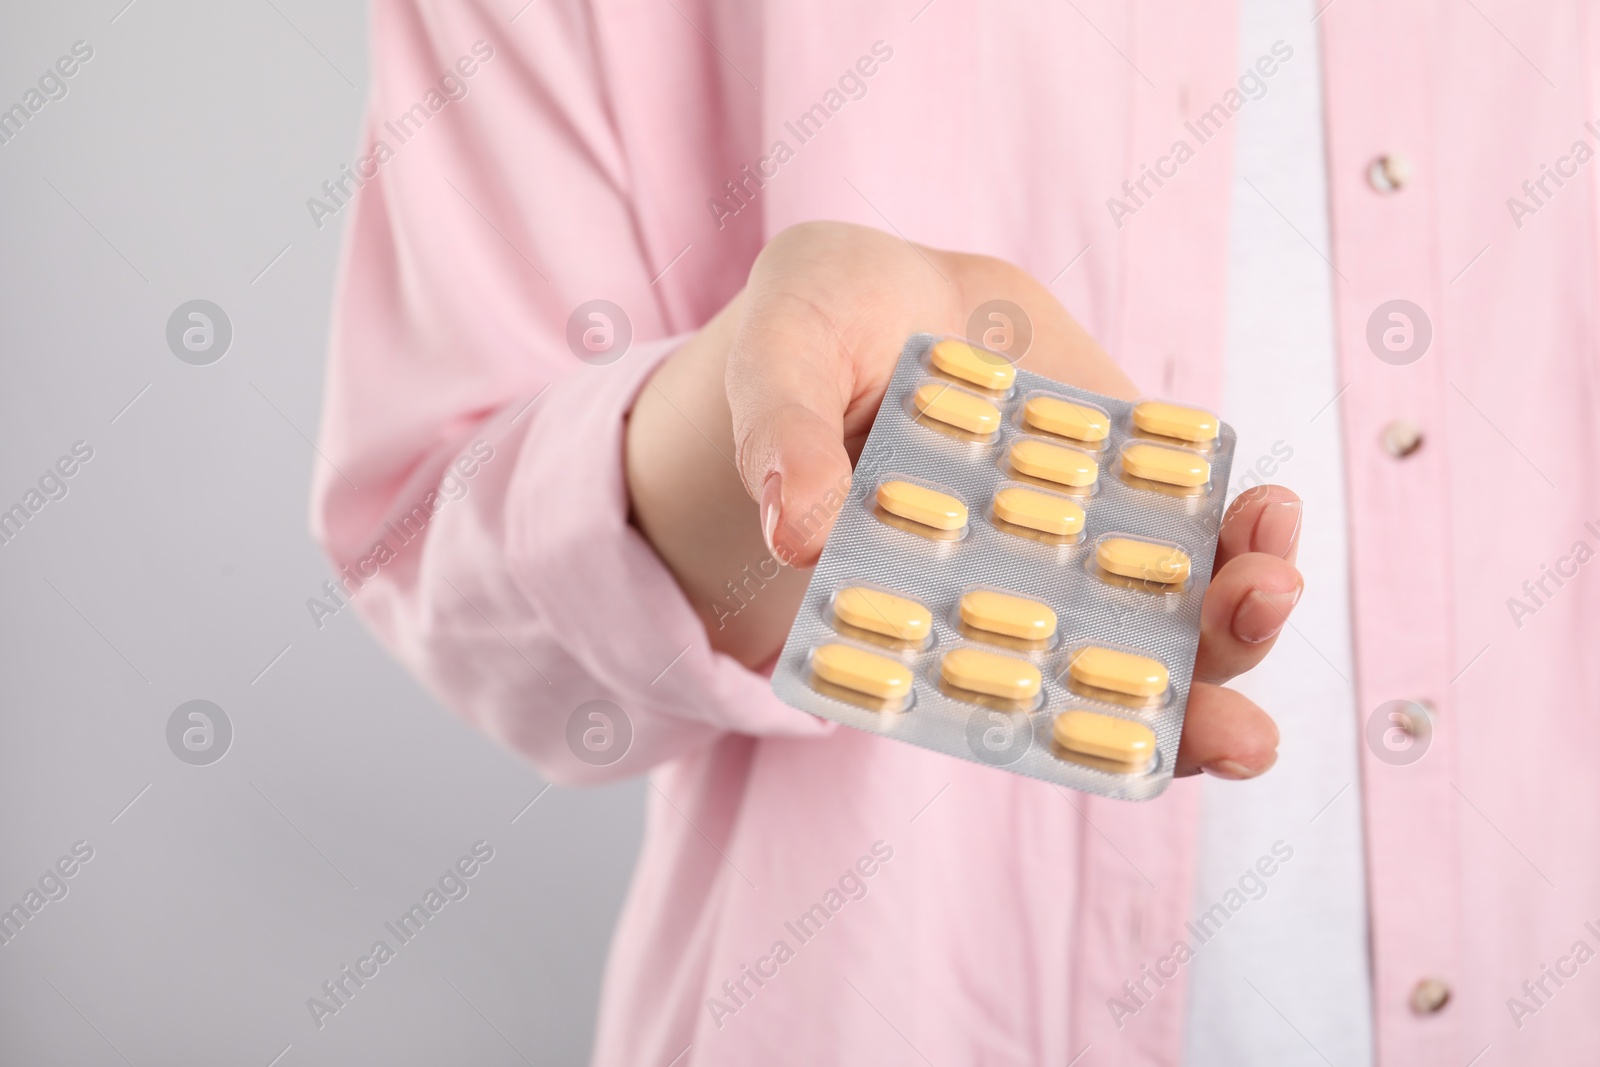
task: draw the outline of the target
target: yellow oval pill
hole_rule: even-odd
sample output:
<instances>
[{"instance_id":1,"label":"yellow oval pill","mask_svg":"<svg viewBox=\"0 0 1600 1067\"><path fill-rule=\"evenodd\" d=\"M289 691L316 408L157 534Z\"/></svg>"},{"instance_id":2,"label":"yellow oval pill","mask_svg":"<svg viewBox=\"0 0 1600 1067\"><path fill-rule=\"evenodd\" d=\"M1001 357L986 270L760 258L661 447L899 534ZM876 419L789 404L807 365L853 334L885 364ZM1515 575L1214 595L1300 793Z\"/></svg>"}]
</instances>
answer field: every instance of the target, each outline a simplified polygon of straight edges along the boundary
<instances>
[{"instance_id":1,"label":"yellow oval pill","mask_svg":"<svg viewBox=\"0 0 1600 1067\"><path fill-rule=\"evenodd\" d=\"M994 515L1006 522L1045 533L1066 536L1074 535L1083 529L1085 518L1083 508L1075 502L1056 495L1021 487L1013 486L1002 489L994 495Z\"/></svg>"},{"instance_id":2,"label":"yellow oval pill","mask_svg":"<svg viewBox=\"0 0 1600 1067\"><path fill-rule=\"evenodd\" d=\"M1011 466L1021 474L1073 487L1093 486L1098 476L1098 465L1094 457L1074 449L1053 445L1043 441L1024 439L1015 442L1011 447L1009 455Z\"/></svg>"},{"instance_id":3,"label":"yellow oval pill","mask_svg":"<svg viewBox=\"0 0 1600 1067\"><path fill-rule=\"evenodd\" d=\"M1070 710L1056 716L1051 733L1056 744L1069 751L1096 757L1130 769L1137 769L1147 764L1156 752L1156 739L1153 731L1143 724L1129 720L1082 710Z\"/></svg>"},{"instance_id":4,"label":"yellow oval pill","mask_svg":"<svg viewBox=\"0 0 1600 1067\"><path fill-rule=\"evenodd\" d=\"M897 660L842 644L822 645L812 651L811 666L816 676L826 682L884 700L902 700L911 693L912 674L909 668Z\"/></svg>"},{"instance_id":5,"label":"yellow oval pill","mask_svg":"<svg viewBox=\"0 0 1600 1067\"><path fill-rule=\"evenodd\" d=\"M1125 446L1121 458L1123 471L1133 477L1181 487L1195 487L1205 485L1210 479L1210 463L1204 457L1189 451L1149 444L1138 443Z\"/></svg>"},{"instance_id":6,"label":"yellow oval pill","mask_svg":"<svg viewBox=\"0 0 1600 1067\"><path fill-rule=\"evenodd\" d=\"M1078 684L1138 697L1154 697L1166 692L1169 682L1169 671L1162 663L1154 658L1102 647L1087 647L1074 654L1069 669L1070 678Z\"/></svg>"},{"instance_id":7,"label":"yellow oval pill","mask_svg":"<svg viewBox=\"0 0 1600 1067\"><path fill-rule=\"evenodd\" d=\"M974 434L991 434L1000 427L1001 414L998 408L988 400L940 382L928 382L917 389L913 399L914 408L920 414Z\"/></svg>"},{"instance_id":8,"label":"yellow oval pill","mask_svg":"<svg viewBox=\"0 0 1600 1067\"><path fill-rule=\"evenodd\" d=\"M1054 634L1057 626L1057 614L1045 604L1023 597L980 589L963 594L959 603L959 613L963 623L980 630L1027 640L1047 641Z\"/></svg>"},{"instance_id":9,"label":"yellow oval pill","mask_svg":"<svg viewBox=\"0 0 1600 1067\"><path fill-rule=\"evenodd\" d=\"M961 648L945 653L941 660L941 674L950 685L973 692L1016 701L1028 700L1037 696L1042 687L1042 677L1036 666L1024 660L971 648Z\"/></svg>"},{"instance_id":10,"label":"yellow oval pill","mask_svg":"<svg viewBox=\"0 0 1600 1067\"><path fill-rule=\"evenodd\" d=\"M1216 416L1204 410L1160 401L1144 401L1133 407L1132 418L1135 427L1144 432L1196 443L1206 443L1218 437L1220 423Z\"/></svg>"},{"instance_id":11,"label":"yellow oval pill","mask_svg":"<svg viewBox=\"0 0 1600 1067\"><path fill-rule=\"evenodd\" d=\"M991 390L1002 391L1010 388L1015 379L1015 368L1000 355L976 348L966 342L946 339L939 342L932 349L931 364L942 372Z\"/></svg>"},{"instance_id":12,"label":"yellow oval pill","mask_svg":"<svg viewBox=\"0 0 1600 1067\"><path fill-rule=\"evenodd\" d=\"M1189 579L1191 568L1190 557L1180 549L1167 545L1125 537L1105 537L1097 545L1096 559L1099 566L1110 573L1130 578L1168 584L1179 584Z\"/></svg>"},{"instance_id":13,"label":"yellow oval pill","mask_svg":"<svg viewBox=\"0 0 1600 1067\"><path fill-rule=\"evenodd\" d=\"M1024 417L1029 424L1044 431L1091 443L1105 440L1110 432L1110 418L1104 411L1087 404L1049 396L1037 396L1029 399L1024 406Z\"/></svg>"},{"instance_id":14,"label":"yellow oval pill","mask_svg":"<svg viewBox=\"0 0 1600 1067\"><path fill-rule=\"evenodd\" d=\"M932 616L929 609L917 601L866 587L858 587L842 589L834 598L833 609L837 618L847 625L893 638L920 643L931 633Z\"/></svg>"},{"instance_id":15,"label":"yellow oval pill","mask_svg":"<svg viewBox=\"0 0 1600 1067\"><path fill-rule=\"evenodd\" d=\"M968 519L968 507L955 497L908 481L892 480L880 484L877 493L877 503L888 513L940 530L953 531L966 527Z\"/></svg>"}]
</instances>

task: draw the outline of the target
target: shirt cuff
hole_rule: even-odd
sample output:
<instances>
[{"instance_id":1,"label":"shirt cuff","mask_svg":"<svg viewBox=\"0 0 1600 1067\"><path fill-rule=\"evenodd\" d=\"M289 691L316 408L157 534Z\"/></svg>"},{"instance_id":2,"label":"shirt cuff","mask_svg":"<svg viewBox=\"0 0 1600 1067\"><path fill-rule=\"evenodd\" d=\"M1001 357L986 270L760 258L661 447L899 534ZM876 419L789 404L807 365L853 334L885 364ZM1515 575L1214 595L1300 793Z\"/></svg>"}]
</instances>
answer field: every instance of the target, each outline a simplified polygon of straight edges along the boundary
<instances>
[{"instance_id":1,"label":"shirt cuff","mask_svg":"<svg viewBox=\"0 0 1600 1067\"><path fill-rule=\"evenodd\" d=\"M539 614L549 621L564 651L591 677L633 707L731 731L761 735L824 736L837 725L782 703L771 691L768 677L711 648L703 623L656 552L631 523L623 447L627 414L656 367L687 339L679 336L639 345L613 365L582 367L554 382L528 412L533 421L524 440L506 502L507 561L512 575Z\"/></svg>"}]
</instances>

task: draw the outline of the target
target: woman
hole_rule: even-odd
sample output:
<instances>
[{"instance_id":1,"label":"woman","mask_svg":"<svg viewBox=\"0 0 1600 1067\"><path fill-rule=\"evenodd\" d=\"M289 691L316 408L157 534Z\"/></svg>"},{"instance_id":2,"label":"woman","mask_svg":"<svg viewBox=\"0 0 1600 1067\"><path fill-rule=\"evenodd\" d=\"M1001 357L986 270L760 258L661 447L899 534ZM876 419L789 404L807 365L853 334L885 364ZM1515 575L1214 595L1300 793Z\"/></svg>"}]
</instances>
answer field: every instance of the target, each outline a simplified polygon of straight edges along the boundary
<instances>
[{"instance_id":1,"label":"woman","mask_svg":"<svg viewBox=\"0 0 1600 1067\"><path fill-rule=\"evenodd\" d=\"M1587 192L1540 200L1574 220L1519 238L1493 214L1545 149L1567 143L1594 46L1574 4L1555 4L1521 43L1554 70L1550 92L1477 17L1414 3L1293 10L1295 40L1240 48L1234 5L838 5L539 2L505 13L477 5L378 5L368 139L390 149L353 196L323 430L316 527L375 632L451 707L565 783L651 774L646 844L611 953L596 1063L1177 1063L1314 1061L1464 1064L1489 1043L1549 1064L1600 1048L1600 1011L1541 1012L1536 1027L1502 1003L1600 900L1600 862L1558 854L1539 812L1559 809L1592 845L1600 806L1592 776L1544 773L1551 735L1592 751L1594 671L1571 669L1595 634L1593 587L1541 597L1538 640L1516 639L1499 599L1539 567L1517 530L1566 541L1596 509L1589 318L1595 245ZM1316 521L1334 649L1301 648L1280 715L1303 710L1303 759L1279 800L1200 805L1190 782L1143 806L1083 796L818 721L775 700L766 679L902 341L912 331L967 333L973 313L992 299L1020 306L1033 330L1025 368L1114 395L1162 394L1256 420L1311 388L1289 443L1330 507ZM1273 766L1279 734L1264 710L1224 682L1262 661L1300 598L1298 497L1276 486L1245 494L1228 515L1209 597L1178 773L1249 779ZM1267 167L1304 167L1338 222L1329 251L1254 199L1273 171L1234 179L1234 135L1274 109L1292 79L1313 87L1300 153L1267 155ZM1230 231L1230 204L1248 203L1328 284L1296 284L1288 325L1316 331L1309 344L1238 340L1268 307L1241 303L1292 267L1273 260L1235 289L1261 231ZM1407 763L1388 741L1362 749L1363 783L1350 789L1361 726L1395 700L1408 709L1378 725L1428 754ZM1544 357L1515 383L1494 372L1514 307L1518 345ZM374 557L383 523L421 502L420 534ZM1381 343L1366 340L1376 308L1404 296L1416 310ZM1517 522L1495 522L1449 486L1516 500ZM1328 93L1327 174L1318 164L1317 31ZM1449 333L1449 363L1414 338L1425 306ZM1255 861L1244 873L1206 859L1234 842ZM1185 924L1220 899L1228 936ZM424 93L453 71L466 89L430 105ZM1524 730L1498 731L1495 715L1512 703ZM1506 842L1553 868L1541 881ZM1351 488L1347 587L1342 482ZM1245 31L1274 16L1247 3ZM1211 866L1244 888L1223 895Z\"/></svg>"}]
</instances>

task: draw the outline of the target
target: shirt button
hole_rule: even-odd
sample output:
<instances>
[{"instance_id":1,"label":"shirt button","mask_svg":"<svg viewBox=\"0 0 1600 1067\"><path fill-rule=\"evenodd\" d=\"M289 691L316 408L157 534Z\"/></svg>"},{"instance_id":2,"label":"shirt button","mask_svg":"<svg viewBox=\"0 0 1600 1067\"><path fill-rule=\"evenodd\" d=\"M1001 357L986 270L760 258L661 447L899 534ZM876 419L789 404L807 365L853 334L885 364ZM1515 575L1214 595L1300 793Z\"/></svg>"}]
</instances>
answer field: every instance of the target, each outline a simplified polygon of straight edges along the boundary
<instances>
[{"instance_id":1,"label":"shirt button","mask_svg":"<svg viewBox=\"0 0 1600 1067\"><path fill-rule=\"evenodd\" d=\"M1411 162L1403 155L1396 153L1381 156L1373 160L1368 169L1368 180L1373 189L1381 193L1389 193L1401 190L1409 183L1413 173Z\"/></svg>"},{"instance_id":2,"label":"shirt button","mask_svg":"<svg viewBox=\"0 0 1600 1067\"><path fill-rule=\"evenodd\" d=\"M1448 986L1436 978L1424 978L1417 983L1413 989L1410 999L1411 1010L1418 1015L1429 1015L1437 1013L1445 1007L1452 995Z\"/></svg>"},{"instance_id":3,"label":"shirt button","mask_svg":"<svg viewBox=\"0 0 1600 1067\"><path fill-rule=\"evenodd\" d=\"M1423 441L1421 428L1406 420L1394 420L1384 428L1382 436L1383 447L1394 458L1404 458L1419 450Z\"/></svg>"},{"instance_id":4,"label":"shirt button","mask_svg":"<svg viewBox=\"0 0 1600 1067\"><path fill-rule=\"evenodd\" d=\"M1398 729L1411 737L1420 739L1428 737L1431 733L1431 727L1436 711L1433 704L1426 700L1409 700L1401 702L1402 707L1394 712L1392 719Z\"/></svg>"}]
</instances>

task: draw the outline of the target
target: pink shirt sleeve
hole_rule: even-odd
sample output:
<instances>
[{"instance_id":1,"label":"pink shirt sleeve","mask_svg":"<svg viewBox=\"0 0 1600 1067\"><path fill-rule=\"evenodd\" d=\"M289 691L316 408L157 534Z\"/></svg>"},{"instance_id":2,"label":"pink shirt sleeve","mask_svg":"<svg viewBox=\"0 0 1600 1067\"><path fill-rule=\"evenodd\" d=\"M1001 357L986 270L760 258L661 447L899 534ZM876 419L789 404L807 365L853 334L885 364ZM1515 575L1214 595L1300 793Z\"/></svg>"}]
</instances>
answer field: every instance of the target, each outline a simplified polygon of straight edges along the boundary
<instances>
[{"instance_id":1,"label":"pink shirt sleeve","mask_svg":"<svg viewBox=\"0 0 1600 1067\"><path fill-rule=\"evenodd\" d=\"M581 13L546 15L538 32L509 37L465 4L441 21L407 3L373 6L373 89L355 176L325 201L350 216L336 302L312 514L313 532L340 571L335 583L389 649L453 710L531 759L557 782L623 777L708 743L723 731L804 736L828 732L828 724L775 702L764 678L711 649L701 622L647 542L631 527L621 445L628 409L651 372L683 340L669 331L634 224L628 171L608 113L589 29ZM627 309L635 342L617 362L591 366L569 351L565 333L572 308L598 295ZM626 716L627 755L603 767L577 757L568 724L581 704L608 699Z\"/></svg>"}]
</instances>

